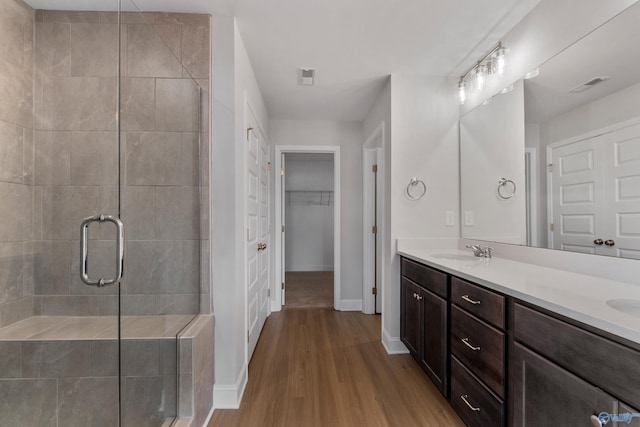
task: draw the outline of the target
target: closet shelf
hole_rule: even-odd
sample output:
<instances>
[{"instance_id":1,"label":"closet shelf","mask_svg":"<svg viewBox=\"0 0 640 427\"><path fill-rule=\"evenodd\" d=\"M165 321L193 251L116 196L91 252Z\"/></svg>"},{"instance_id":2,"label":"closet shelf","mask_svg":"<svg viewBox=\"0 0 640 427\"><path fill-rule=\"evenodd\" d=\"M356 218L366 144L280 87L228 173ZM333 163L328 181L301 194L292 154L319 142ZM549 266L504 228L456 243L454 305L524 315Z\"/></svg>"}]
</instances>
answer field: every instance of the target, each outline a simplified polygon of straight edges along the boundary
<instances>
[{"instance_id":1,"label":"closet shelf","mask_svg":"<svg viewBox=\"0 0 640 427\"><path fill-rule=\"evenodd\" d=\"M285 190L285 203L290 206L298 206L302 205L311 206L330 206L334 205L334 192L327 190Z\"/></svg>"}]
</instances>

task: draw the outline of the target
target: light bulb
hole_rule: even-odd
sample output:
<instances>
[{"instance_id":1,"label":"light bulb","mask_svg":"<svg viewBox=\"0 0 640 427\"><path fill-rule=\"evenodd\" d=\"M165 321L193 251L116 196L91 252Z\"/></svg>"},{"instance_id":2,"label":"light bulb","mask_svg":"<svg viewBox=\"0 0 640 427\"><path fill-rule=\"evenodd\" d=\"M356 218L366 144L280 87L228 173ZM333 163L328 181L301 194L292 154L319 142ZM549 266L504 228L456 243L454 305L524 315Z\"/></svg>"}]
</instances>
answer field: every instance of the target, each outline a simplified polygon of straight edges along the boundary
<instances>
[{"instance_id":1,"label":"light bulb","mask_svg":"<svg viewBox=\"0 0 640 427\"><path fill-rule=\"evenodd\" d=\"M458 85L458 89L459 101L461 105L464 105L466 98L466 86L465 81L461 80Z\"/></svg>"},{"instance_id":2,"label":"light bulb","mask_svg":"<svg viewBox=\"0 0 640 427\"><path fill-rule=\"evenodd\" d=\"M495 70L497 74L502 75L504 72L505 66L505 62L506 50L504 47L500 46L497 51L496 50L494 61L495 59Z\"/></svg>"},{"instance_id":3,"label":"light bulb","mask_svg":"<svg viewBox=\"0 0 640 427\"><path fill-rule=\"evenodd\" d=\"M511 84L507 86L500 91L501 94L505 94L510 92L513 91L514 87L513 84Z\"/></svg>"},{"instance_id":4,"label":"light bulb","mask_svg":"<svg viewBox=\"0 0 640 427\"><path fill-rule=\"evenodd\" d=\"M477 68L476 67L475 78L475 82L476 90L481 91L483 90L485 78L484 66L480 64L479 64Z\"/></svg>"},{"instance_id":5,"label":"light bulb","mask_svg":"<svg viewBox=\"0 0 640 427\"><path fill-rule=\"evenodd\" d=\"M523 79L530 79L535 77L539 75L539 68L536 68L527 73L523 76Z\"/></svg>"}]
</instances>

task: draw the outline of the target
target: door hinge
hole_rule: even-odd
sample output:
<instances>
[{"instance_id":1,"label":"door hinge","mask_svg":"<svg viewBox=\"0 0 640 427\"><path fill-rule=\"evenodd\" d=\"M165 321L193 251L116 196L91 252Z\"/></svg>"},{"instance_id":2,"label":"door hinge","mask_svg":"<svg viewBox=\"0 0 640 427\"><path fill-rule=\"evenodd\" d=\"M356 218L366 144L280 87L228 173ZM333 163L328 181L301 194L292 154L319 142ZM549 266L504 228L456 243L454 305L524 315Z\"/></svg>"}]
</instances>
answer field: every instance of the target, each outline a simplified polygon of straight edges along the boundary
<instances>
[{"instance_id":1,"label":"door hinge","mask_svg":"<svg viewBox=\"0 0 640 427\"><path fill-rule=\"evenodd\" d=\"M271 296L271 293L269 288L267 291L267 295L270 299Z\"/></svg>"},{"instance_id":2,"label":"door hinge","mask_svg":"<svg viewBox=\"0 0 640 427\"><path fill-rule=\"evenodd\" d=\"M551 223L549 227L550 229L550 231L554 231L554 227L555 228L553 223Z\"/></svg>"},{"instance_id":3,"label":"door hinge","mask_svg":"<svg viewBox=\"0 0 640 427\"><path fill-rule=\"evenodd\" d=\"M375 287L372 288L372 293L373 295L377 295L377 288Z\"/></svg>"},{"instance_id":4,"label":"door hinge","mask_svg":"<svg viewBox=\"0 0 640 427\"><path fill-rule=\"evenodd\" d=\"M378 165L377 164L373 164L372 167L372 171L373 173L377 173L378 167Z\"/></svg>"},{"instance_id":5,"label":"door hinge","mask_svg":"<svg viewBox=\"0 0 640 427\"><path fill-rule=\"evenodd\" d=\"M548 172L553 172L553 164L548 164Z\"/></svg>"},{"instance_id":6,"label":"door hinge","mask_svg":"<svg viewBox=\"0 0 640 427\"><path fill-rule=\"evenodd\" d=\"M253 127L249 127L247 128L246 137L247 141L249 141L250 137L250 133L253 129Z\"/></svg>"},{"instance_id":7,"label":"door hinge","mask_svg":"<svg viewBox=\"0 0 640 427\"><path fill-rule=\"evenodd\" d=\"M247 332L247 342L250 342L250 333L248 329Z\"/></svg>"},{"instance_id":8,"label":"door hinge","mask_svg":"<svg viewBox=\"0 0 640 427\"><path fill-rule=\"evenodd\" d=\"M281 232L283 232L284 234L285 230L285 225L283 225L285 224L281 225Z\"/></svg>"},{"instance_id":9,"label":"door hinge","mask_svg":"<svg viewBox=\"0 0 640 427\"><path fill-rule=\"evenodd\" d=\"M377 234L377 226L373 225L375 226L372 226L372 232L373 234Z\"/></svg>"},{"instance_id":10,"label":"door hinge","mask_svg":"<svg viewBox=\"0 0 640 427\"><path fill-rule=\"evenodd\" d=\"M248 227L247 229L247 241L251 240L250 239L250 231Z\"/></svg>"},{"instance_id":11,"label":"door hinge","mask_svg":"<svg viewBox=\"0 0 640 427\"><path fill-rule=\"evenodd\" d=\"M272 166L271 162L267 162L267 171L271 171Z\"/></svg>"},{"instance_id":12,"label":"door hinge","mask_svg":"<svg viewBox=\"0 0 640 427\"><path fill-rule=\"evenodd\" d=\"M271 225L269 224L267 228L267 233L270 234L271 232Z\"/></svg>"},{"instance_id":13,"label":"door hinge","mask_svg":"<svg viewBox=\"0 0 640 427\"><path fill-rule=\"evenodd\" d=\"M285 290L285 284L283 281L281 284L281 289L284 290Z\"/></svg>"},{"instance_id":14,"label":"door hinge","mask_svg":"<svg viewBox=\"0 0 640 427\"><path fill-rule=\"evenodd\" d=\"M280 172L281 176L284 176L285 174L285 168L281 168Z\"/></svg>"}]
</instances>

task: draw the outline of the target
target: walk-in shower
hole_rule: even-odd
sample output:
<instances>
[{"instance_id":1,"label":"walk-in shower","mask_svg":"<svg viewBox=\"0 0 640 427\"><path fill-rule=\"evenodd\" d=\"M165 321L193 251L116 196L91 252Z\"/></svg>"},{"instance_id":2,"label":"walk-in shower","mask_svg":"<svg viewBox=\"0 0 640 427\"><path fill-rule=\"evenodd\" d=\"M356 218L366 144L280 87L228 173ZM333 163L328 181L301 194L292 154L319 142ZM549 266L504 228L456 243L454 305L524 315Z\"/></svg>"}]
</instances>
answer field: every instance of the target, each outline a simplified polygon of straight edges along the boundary
<instances>
[{"instance_id":1,"label":"walk-in shower","mask_svg":"<svg viewBox=\"0 0 640 427\"><path fill-rule=\"evenodd\" d=\"M139 11L127 0L101 0L93 2L93 11L39 10L37 1L0 0L0 425L25 426L169 426L178 415L189 416L193 406L193 372L188 360L192 350L188 341L181 343L178 336L199 313L209 313L208 234L208 132L210 48L210 16Z\"/></svg>"}]
</instances>

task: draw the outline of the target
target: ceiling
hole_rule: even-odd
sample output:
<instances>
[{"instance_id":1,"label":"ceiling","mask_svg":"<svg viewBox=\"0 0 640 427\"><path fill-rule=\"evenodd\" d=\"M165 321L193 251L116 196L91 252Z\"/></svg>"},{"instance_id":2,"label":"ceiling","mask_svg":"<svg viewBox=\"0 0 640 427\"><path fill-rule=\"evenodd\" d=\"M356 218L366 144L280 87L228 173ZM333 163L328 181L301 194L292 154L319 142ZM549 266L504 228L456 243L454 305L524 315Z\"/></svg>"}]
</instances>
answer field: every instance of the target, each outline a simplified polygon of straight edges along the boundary
<instances>
[{"instance_id":1,"label":"ceiling","mask_svg":"<svg viewBox=\"0 0 640 427\"><path fill-rule=\"evenodd\" d=\"M363 121L391 73L403 73L421 75L460 75L528 13L541 0L267 0L134 0L141 10L205 13L235 16L271 119L286 119ZM115 8L116 0L26 0L33 8L90 10ZM317 68L315 85L311 87L297 86L297 70L300 66ZM128 0L123 0L123 10L129 10Z\"/></svg>"},{"instance_id":2,"label":"ceiling","mask_svg":"<svg viewBox=\"0 0 640 427\"><path fill-rule=\"evenodd\" d=\"M543 123L561 114L623 89L640 82L640 64L636 55L630 53L637 52L640 42L640 30L638 26L640 19L640 3L636 3L605 24L542 65L538 76L525 82L525 118L527 123ZM595 77L609 77L611 79L580 93L569 93L570 90L594 78Z\"/></svg>"}]
</instances>

